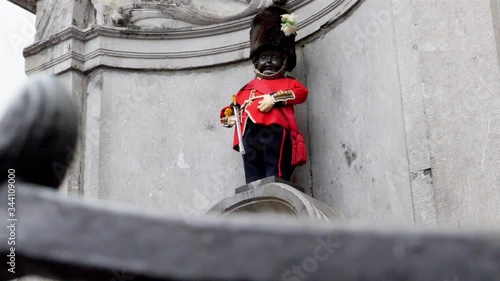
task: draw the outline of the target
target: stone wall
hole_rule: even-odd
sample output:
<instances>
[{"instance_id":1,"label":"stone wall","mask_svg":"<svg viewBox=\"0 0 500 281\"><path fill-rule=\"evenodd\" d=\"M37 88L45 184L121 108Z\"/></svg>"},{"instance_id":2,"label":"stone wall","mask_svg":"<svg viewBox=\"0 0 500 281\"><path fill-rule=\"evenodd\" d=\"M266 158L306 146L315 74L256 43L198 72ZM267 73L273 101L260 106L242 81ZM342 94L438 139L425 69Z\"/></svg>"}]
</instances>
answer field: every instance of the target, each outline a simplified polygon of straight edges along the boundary
<instances>
[{"instance_id":1,"label":"stone wall","mask_svg":"<svg viewBox=\"0 0 500 281\"><path fill-rule=\"evenodd\" d=\"M395 220L403 222L413 222L413 217L403 116L398 75L398 64L394 42L394 33L390 3L386 1L366 1L361 5L342 23L306 45L303 49L306 63L305 72L308 86L311 92L308 103L309 115L309 128L312 141L312 168L314 197L331 205L348 219L387 220Z\"/></svg>"},{"instance_id":2,"label":"stone wall","mask_svg":"<svg viewBox=\"0 0 500 281\"><path fill-rule=\"evenodd\" d=\"M500 220L499 187L500 169L498 115L500 80L498 53L498 3L485 1L381 1L365 1L342 23L304 46L307 83L312 93L309 103L309 124L312 141L313 190L315 197L335 207L349 218L374 219L394 219L422 224L456 226L494 224Z\"/></svg>"},{"instance_id":3,"label":"stone wall","mask_svg":"<svg viewBox=\"0 0 500 281\"><path fill-rule=\"evenodd\" d=\"M440 225L492 225L500 222L500 133L498 109L500 105L500 76L498 46L495 36L498 32L498 1L392 1L396 35L395 39L397 48L408 145L416 220L424 223L436 221ZM436 215L430 213L434 208Z\"/></svg>"},{"instance_id":4,"label":"stone wall","mask_svg":"<svg viewBox=\"0 0 500 281\"><path fill-rule=\"evenodd\" d=\"M291 0L288 6L302 18L298 39L299 64L294 74L310 88L310 96L307 105L297 107L299 126L306 133L310 147L310 163L298 171L294 179L316 198L328 204L348 219L381 220L436 225L492 224L500 221L499 92L499 1L423 1ZM173 19L161 13L146 13L150 7L136 6L111 9L106 1L82 1L71 4L55 0L37 1L37 42L25 49L27 74L57 74L72 88L82 115L82 140L76 149L80 156L74 162L66 185L68 193L86 197L122 201L150 210L191 215L201 214L244 182L240 156L230 149L232 132L217 125L218 109L230 101L230 97L253 76L248 59L248 28L252 13L258 10L260 1L252 0L243 12L225 17L188 13L191 17L182 23L182 12ZM60 8L71 14L56 21ZM150 27L155 18L161 18L161 24ZM172 20L181 21L165 28Z\"/></svg>"}]
</instances>

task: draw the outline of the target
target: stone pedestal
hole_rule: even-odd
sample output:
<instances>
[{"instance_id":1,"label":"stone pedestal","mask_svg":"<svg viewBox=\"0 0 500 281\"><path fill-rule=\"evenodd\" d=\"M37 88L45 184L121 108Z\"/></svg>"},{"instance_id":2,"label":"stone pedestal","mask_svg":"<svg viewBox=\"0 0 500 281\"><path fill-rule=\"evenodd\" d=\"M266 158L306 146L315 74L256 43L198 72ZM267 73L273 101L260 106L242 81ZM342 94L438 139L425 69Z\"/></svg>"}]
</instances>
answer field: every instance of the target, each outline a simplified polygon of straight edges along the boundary
<instances>
[{"instance_id":1,"label":"stone pedestal","mask_svg":"<svg viewBox=\"0 0 500 281\"><path fill-rule=\"evenodd\" d=\"M270 177L246 185L236 189L236 194L223 200L210 209L209 213L216 213L224 216L238 214L254 214L283 215L301 218L310 218L315 220L328 222L331 219L340 218L340 215L327 205L305 194L292 184L278 178Z\"/></svg>"}]
</instances>

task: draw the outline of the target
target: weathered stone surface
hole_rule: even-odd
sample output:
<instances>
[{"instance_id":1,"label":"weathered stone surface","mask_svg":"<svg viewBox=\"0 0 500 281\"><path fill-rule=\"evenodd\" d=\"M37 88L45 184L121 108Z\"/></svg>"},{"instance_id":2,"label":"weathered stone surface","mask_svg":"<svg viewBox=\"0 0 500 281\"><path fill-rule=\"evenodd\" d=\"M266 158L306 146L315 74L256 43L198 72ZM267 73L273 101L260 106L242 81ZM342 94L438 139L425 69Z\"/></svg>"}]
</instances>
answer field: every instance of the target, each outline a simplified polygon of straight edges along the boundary
<instances>
[{"instance_id":1,"label":"weathered stone surface","mask_svg":"<svg viewBox=\"0 0 500 281\"><path fill-rule=\"evenodd\" d=\"M316 140L311 148L314 196L332 206L350 218L386 218L422 224L480 225L497 223L500 218L500 194L499 189L500 169L497 142L499 138L497 109L499 105L500 73L498 61L498 31L499 13L498 2L444 1L366 1L344 21L323 36L307 44L304 49L307 82L312 94L309 100L309 118L311 138Z\"/></svg>"},{"instance_id":2,"label":"weathered stone surface","mask_svg":"<svg viewBox=\"0 0 500 281\"><path fill-rule=\"evenodd\" d=\"M308 116L311 145L311 160L314 197L319 200L333 207L348 219L387 220L405 223L414 223L408 162L400 88L391 7L389 1L365 1L346 19L324 35L304 46L303 50L305 74L310 92L308 103Z\"/></svg>"},{"instance_id":3,"label":"weathered stone surface","mask_svg":"<svg viewBox=\"0 0 500 281\"><path fill-rule=\"evenodd\" d=\"M49 39L54 40L53 36L72 26L76 28L84 29L95 24L95 10L92 5L91 0L70 1L60 0L42 0L37 1L36 18L36 31L35 41L41 41ZM53 56L52 59L56 59ZM56 47L56 52L58 52Z\"/></svg>"},{"instance_id":4,"label":"weathered stone surface","mask_svg":"<svg viewBox=\"0 0 500 281\"><path fill-rule=\"evenodd\" d=\"M430 217L441 225L492 225L500 223L500 117L497 112L500 105L500 67L498 57L498 31L498 1L441 1L437 2L421 1L393 1L394 5L396 35L403 95L408 148L410 159L410 172L416 175L427 169L431 169L432 178L429 184L423 186L419 184L413 186L415 204L422 198L430 198L430 190L435 198L422 205L414 204L417 217L421 211L436 209L436 214Z\"/></svg>"},{"instance_id":5,"label":"weathered stone surface","mask_svg":"<svg viewBox=\"0 0 500 281\"><path fill-rule=\"evenodd\" d=\"M251 70L248 65L242 64L229 68L213 69L210 73L202 71L192 72L188 71L137 73L131 71L101 70L91 74L87 88L86 113L85 153L84 196L127 203L144 208L145 213L157 210L186 217L204 214L213 204L232 194L235 186L241 185L244 181L241 156L231 149L231 144L233 131L222 127L218 121L218 111L230 102L231 93L235 92L250 78ZM223 78L237 73L241 78L230 83L225 83Z\"/></svg>"},{"instance_id":6,"label":"weathered stone surface","mask_svg":"<svg viewBox=\"0 0 500 281\"><path fill-rule=\"evenodd\" d=\"M402 102L403 106L406 138L413 203L415 222L418 224L437 225L437 214L432 174L429 135L429 127L426 121L426 116L423 93L422 74L419 67L418 46L418 41L415 37L415 15L413 15L413 3L410 1L400 1L396 0L392 2L392 9L395 33L395 40L397 49L397 53Z\"/></svg>"},{"instance_id":7,"label":"weathered stone surface","mask_svg":"<svg viewBox=\"0 0 500 281\"><path fill-rule=\"evenodd\" d=\"M500 1L494 0L490 0L492 12L493 27L496 44L497 54L499 58L500 56Z\"/></svg>"},{"instance_id":8,"label":"weathered stone surface","mask_svg":"<svg viewBox=\"0 0 500 281\"><path fill-rule=\"evenodd\" d=\"M232 218L206 218L189 222L168 218L144 216L141 210L134 211L112 206L59 198L55 191L19 184L17 188L18 219L16 256L18 262L17 269L20 274L36 274L56 276L63 280L159 280L312 280L350 281L371 280L411 280L418 281L441 280L461 280L496 281L500 275L500 235L497 231L469 232L458 232L434 231L411 228L403 229L379 225L375 227L364 226L315 224L307 221L288 221L284 218L274 219L255 216ZM0 279L4 280L12 278L5 269L7 263L1 263ZM4 257L8 249L6 243L0 243L0 252ZM3 204L0 213L5 222L6 210ZM0 233L4 238L7 234L7 228L2 227ZM3 185L0 192L2 197L6 196L6 189Z\"/></svg>"},{"instance_id":9,"label":"weathered stone surface","mask_svg":"<svg viewBox=\"0 0 500 281\"><path fill-rule=\"evenodd\" d=\"M64 151L68 157L56 164L58 168L62 167L68 169L67 175L62 182L59 188L60 191L69 195L70 196L81 196L83 192L83 165L82 152L83 138L80 136L74 146L64 147ZM75 106L74 109L79 121L76 125L77 126L79 135L86 131L82 127L85 123L80 121L85 119L84 112L85 112L86 104L84 104L86 92L85 85L85 76L81 73L77 71L69 71L56 77L66 88L71 90L70 93L73 102Z\"/></svg>"},{"instance_id":10,"label":"weathered stone surface","mask_svg":"<svg viewBox=\"0 0 500 281\"><path fill-rule=\"evenodd\" d=\"M215 24L240 19L256 13L265 7L272 4L272 0L250 0L246 1L230 0L204 1L197 0L183 1L179 0L163 1L159 1L155 3L133 0L116 2L113 8L120 14L122 20L121 24L126 26L131 25L142 28L177 28L186 26ZM109 1L101 1L94 1L99 2L109 3ZM293 3L298 1L288 1Z\"/></svg>"}]
</instances>

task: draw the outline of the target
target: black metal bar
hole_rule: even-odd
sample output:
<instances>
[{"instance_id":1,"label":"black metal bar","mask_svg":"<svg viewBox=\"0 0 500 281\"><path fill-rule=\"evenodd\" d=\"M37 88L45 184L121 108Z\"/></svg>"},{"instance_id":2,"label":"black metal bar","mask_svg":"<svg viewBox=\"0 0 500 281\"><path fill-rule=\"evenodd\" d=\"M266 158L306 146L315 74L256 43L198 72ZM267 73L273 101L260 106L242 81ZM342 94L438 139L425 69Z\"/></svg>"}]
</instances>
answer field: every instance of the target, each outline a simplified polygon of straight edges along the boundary
<instances>
[{"instance_id":1,"label":"black metal bar","mask_svg":"<svg viewBox=\"0 0 500 281\"><path fill-rule=\"evenodd\" d=\"M500 232L460 232L412 229L359 227L342 225L322 225L304 221L289 221L283 218L241 217L231 219L207 217L191 221L184 221L180 219L148 216L140 212L102 202L94 203L62 198L54 190L21 184L17 189L18 222L16 255L19 259L17 266L21 275L34 274L53 275L64 280L107 280L117 272L126 272L127 280L341 280L412 280L416 281L445 280L500 280ZM1 279L6 280L11 277L2 263ZM4 257L9 250L6 243L0 243L0 251ZM8 230L4 227L0 227L0 235L7 238ZM2 204L0 212L6 222L6 207ZM0 195L7 196L5 185L1 190Z\"/></svg>"}]
</instances>

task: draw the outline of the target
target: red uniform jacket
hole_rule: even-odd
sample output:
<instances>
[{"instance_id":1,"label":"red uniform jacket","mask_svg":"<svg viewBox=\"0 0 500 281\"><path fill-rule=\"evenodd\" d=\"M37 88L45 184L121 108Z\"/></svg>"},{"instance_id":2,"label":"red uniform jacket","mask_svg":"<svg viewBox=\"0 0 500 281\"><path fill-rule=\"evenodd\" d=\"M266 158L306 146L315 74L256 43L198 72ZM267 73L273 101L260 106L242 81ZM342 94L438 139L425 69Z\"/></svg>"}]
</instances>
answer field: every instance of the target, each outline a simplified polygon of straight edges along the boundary
<instances>
[{"instance_id":1,"label":"red uniform jacket","mask_svg":"<svg viewBox=\"0 0 500 281\"><path fill-rule=\"evenodd\" d=\"M268 113L262 112L258 109L259 103L262 99L257 98L248 105L247 105L242 113L242 134L244 134L247 121L249 117L254 123L266 125L277 124L289 130L296 129L296 122L294 114L294 109L293 105L302 103L307 99L308 93L308 89L294 78L286 77L272 80L264 80L257 78L253 80L240 90L237 94L237 98L238 104L242 105L250 98L278 92L274 96L277 102L273 108ZM233 148L237 151L239 144L237 134L235 129ZM227 106L222 109L220 115L221 118L225 116L224 113Z\"/></svg>"}]
</instances>

